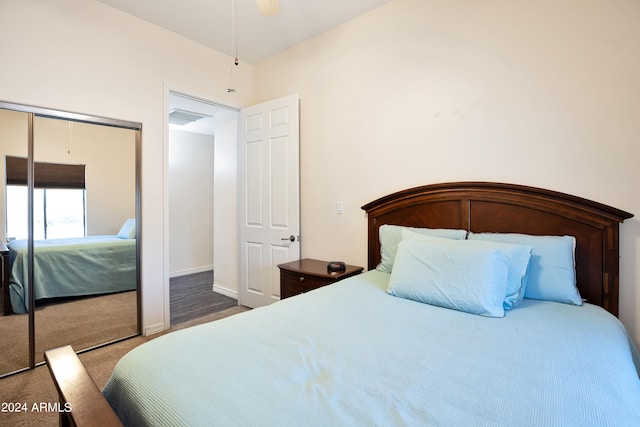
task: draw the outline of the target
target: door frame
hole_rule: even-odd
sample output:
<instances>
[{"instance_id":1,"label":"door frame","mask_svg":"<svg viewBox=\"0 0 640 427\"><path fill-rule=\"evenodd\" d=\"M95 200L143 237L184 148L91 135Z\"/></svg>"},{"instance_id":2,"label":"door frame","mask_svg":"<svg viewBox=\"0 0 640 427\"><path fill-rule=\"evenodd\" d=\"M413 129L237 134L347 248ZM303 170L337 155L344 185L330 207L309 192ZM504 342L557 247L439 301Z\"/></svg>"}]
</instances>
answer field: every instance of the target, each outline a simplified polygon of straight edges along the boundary
<instances>
[{"instance_id":1,"label":"door frame","mask_svg":"<svg viewBox=\"0 0 640 427\"><path fill-rule=\"evenodd\" d=\"M169 329L171 325L170 310L170 252L169 231L170 227L169 220L169 141L170 137L169 126L169 113L170 97L172 93L185 96L201 102L218 105L227 109L238 112L242 108L239 104L234 104L226 100L222 100L165 83L163 95L163 178L162 187L163 185L163 246L162 250L163 268L162 272L163 282L163 307L164 317L162 327L159 325L147 329L145 335L149 335L164 330ZM214 207L215 205L215 192L214 194Z\"/></svg>"}]
</instances>

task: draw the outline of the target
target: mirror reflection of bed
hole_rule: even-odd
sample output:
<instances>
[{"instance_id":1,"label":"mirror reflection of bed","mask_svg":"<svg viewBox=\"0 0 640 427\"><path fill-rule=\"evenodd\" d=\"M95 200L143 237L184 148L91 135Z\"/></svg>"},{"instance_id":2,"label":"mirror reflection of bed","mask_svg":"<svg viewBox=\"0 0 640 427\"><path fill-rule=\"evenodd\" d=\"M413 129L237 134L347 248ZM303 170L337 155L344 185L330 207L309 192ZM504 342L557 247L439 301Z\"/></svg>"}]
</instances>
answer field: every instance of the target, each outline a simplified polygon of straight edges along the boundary
<instances>
[{"instance_id":1,"label":"mirror reflection of bed","mask_svg":"<svg viewBox=\"0 0 640 427\"><path fill-rule=\"evenodd\" d=\"M33 281L35 297L34 324L35 364L42 362L44 350L71 343L78 352L138 334L136 214L136 132L130 129L54 118L35 116L33 121L34 137L33 153L34 163L33 221L34 259ZM0 126L14 131L0 130L1 163L4 174L4 219L1 231L8 250L8 286L3 286L3 315L0 319L0 331L4 345L0 347L0 375L29 366L29 283L27 176L27 141L25 113L0 109Z\"/></svg>"}]
</instances>

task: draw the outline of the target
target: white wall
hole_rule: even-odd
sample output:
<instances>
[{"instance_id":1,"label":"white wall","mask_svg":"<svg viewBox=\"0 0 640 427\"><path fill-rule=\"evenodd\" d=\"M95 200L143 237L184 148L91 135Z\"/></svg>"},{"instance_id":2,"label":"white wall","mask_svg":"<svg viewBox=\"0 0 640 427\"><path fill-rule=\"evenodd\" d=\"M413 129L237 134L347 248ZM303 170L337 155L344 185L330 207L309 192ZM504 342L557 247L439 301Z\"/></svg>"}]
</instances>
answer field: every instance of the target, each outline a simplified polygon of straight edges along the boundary
<instances>
[{"instance_id":1,"label":"white wall","mask_svg":"<svg viewBox=\"0 0 640 427\"><path fill-rule=\"evenodd\" d=\"M173 277L205 271L213 269L213 232L214 136L176 130L170 130L169 157L169 216L170 276Z\"/></svg>"},{"instance_id":2,"label":"white wall","mask_svg":"<svg viewBox=\"0 0 640 427\"><path fill-rule=\"evenodd\" d=\"M303 256L342 260L366 266L366 221L360 206L388 193L423 184L463 180L497 181L537 186L581 196L640 215L640 198L638 194L640 147L640 8L636 0L587 1L577 0L524 2L507 0L475 1L396 0L254 66L254 103L294 93L300 94L301 128L301 196ZM621 226L620 317L638 344L640 334L640 220L632 219ZM335 214L337 200L344 201L344 215Z\"/></svg>"},{"instance_id":3,"label":"white wall","mask_svg":"<svg viewBox=\"0 0 640 427\"><path fill-rule=\"evenodd\" d=\"M142 280L143 332L153 332L165 328L164 303L164 260L164 181L166 116L165 103L167 85L188 93L197 93L208 99L217 99L233 105L246 105L251 95L251 66L241 63L236 72L237 94L226 93L232 57L219 53L93 0L0 0L0 59L0 100L133 121L142 123Z\"/></svg>"},{"instance_id":4,"label":"white wall","mask_svg":"<svg viewBox=\"0 0 640 427\"><path fill-rule=\"evenodd\" d=\"M238 116L237 112L230 111L215 115L215 140L214 215L214 264L215 268L214 281L214 287L215 291L236 299L238 298L238 243L237 192L237 138Z\"/></svg>"}]
</instances>

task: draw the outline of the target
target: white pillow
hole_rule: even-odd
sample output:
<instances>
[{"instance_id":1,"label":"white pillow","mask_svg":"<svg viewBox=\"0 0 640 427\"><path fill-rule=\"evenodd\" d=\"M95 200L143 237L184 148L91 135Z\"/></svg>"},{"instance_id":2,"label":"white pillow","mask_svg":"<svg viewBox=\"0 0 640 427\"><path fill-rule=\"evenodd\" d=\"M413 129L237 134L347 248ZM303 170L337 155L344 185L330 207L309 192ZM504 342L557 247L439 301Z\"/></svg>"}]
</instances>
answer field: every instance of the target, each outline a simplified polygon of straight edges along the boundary
<instances>
[{"instance_id":1,"label":"white pillow","mask_svg":"<svg viewBox=\"0 0 640 427\"><path fill-rule=\"evenodd\" d=\"M136 236L136 224L134 218L129 218L131 219L127 219L119 231L116 237L123 239L134 239Z\"/></svg>"}]
</instances>

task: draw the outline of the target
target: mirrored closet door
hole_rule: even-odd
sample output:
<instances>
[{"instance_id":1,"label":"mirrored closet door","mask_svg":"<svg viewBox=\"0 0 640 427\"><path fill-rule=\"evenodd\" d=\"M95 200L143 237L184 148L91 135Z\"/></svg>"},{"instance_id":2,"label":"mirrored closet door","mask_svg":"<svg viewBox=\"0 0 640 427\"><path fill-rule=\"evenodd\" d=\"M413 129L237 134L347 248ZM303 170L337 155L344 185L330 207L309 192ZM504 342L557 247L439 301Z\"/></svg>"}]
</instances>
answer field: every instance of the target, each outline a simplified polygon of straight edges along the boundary
<instances>
[{"instance_id":1,"label":"mirrored closet door","mask_svg":"<svg viewBox=\"0 0 640 427\"><path fill-rule=\"evenodd\" d=\"M7 263L2 289L7 297L5 315L0 318L0 328L22 330L23 334L10 338L3 334L4 346L0 347L0 359L18 359L10 366L0 366L0 375L31 367L43 362L43 351L68 344L79 352L137 335L140 331L139 268L140 241L139 224L139 169L141 126L135 123L9 104L0 102L0 145L3 149L4 185L4 233L0 235L6 247ZM16 135L23 124L24 144L16 144Z\"/></svg>"},{"instance_id":2,"label":"mirrored closet door","mask_svg":"<svg viewBox=\"0 0 640 427\"><path fill-rule=\"evenodd\" d=\"M0 223L0 247L2 251L2 284L0 300L0 376L30 367L30 357L29 316L25 314L14 314L11 304L9 280L11 275L11 255L7 245L7 215L9 211L7 203L6 167L5 158L11 156L22 158L28 158L28 144L29 114L24 112L0 109L0 151L2 155L0 162L2 185L0 185L0 214L3 219ZM15 221L21 221L25 231L27 226L29 209L26 191L20 199L14 198L11 202L10 212ZM25 177L28 171L23 170Z\"/></svg>"}]
</instances>

